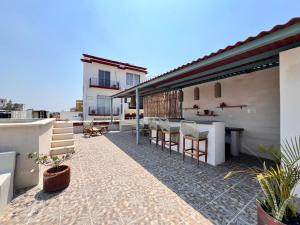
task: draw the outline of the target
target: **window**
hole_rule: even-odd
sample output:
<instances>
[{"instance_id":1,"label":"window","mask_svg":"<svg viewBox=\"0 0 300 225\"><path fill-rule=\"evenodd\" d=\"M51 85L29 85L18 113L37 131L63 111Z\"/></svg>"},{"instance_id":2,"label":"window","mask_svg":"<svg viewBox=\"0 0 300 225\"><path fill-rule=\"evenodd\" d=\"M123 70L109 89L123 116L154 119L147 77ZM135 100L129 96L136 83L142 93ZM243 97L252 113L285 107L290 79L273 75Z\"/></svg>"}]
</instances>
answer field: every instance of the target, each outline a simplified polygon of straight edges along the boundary
<instances>
[{"instance_id":1,"label":"window","mask_svg":"<svg viewBox=\"0 0 300 225\"><path fill-rule=\"evenodd\" d=\"M99 82L98 84L99 86L110 87L110 72L108 71L99 70L99 78L98 82Z\"/></svg>"},{"instance_id":2,"label":"window","mask_svg":"<svg viewBox=\"0 0 300 225\"><path fill-rule=\"evenodd\" d=\"M200 98L200 91L199 87L195 87L194 90L194 100L199 100Z\"/></svg>"},{"instance_id":3,"label":"window","mask_svg":"<svg viewBox=\"0 0 300 225\"><path fill-rule=\"evenodd\" d=\"M107 96L97 95L97 114L110 114L111 101L111 97Z\"/></svg>"},{"instance_id":4,"label":"window","mask_svg":"<svg viewBox=\"0 0 300 225\"><path fill-rule=\"evenodd\" d=\"M129 86L134 86L140 83L140 75L136 74L128 73L126 73L126 85Z\"/></svg>"},{"instance_id":5,"label":"window","mask_svg":"<svg viewBox=\"0 0 300 225\"><path fill-rule=\"evenodd\" d=\"M215 93L215 98L220 98L221 96L221 84L218 82L217 82L214 87L215 91L214 89Z\"/></svg>"}]
</instances>

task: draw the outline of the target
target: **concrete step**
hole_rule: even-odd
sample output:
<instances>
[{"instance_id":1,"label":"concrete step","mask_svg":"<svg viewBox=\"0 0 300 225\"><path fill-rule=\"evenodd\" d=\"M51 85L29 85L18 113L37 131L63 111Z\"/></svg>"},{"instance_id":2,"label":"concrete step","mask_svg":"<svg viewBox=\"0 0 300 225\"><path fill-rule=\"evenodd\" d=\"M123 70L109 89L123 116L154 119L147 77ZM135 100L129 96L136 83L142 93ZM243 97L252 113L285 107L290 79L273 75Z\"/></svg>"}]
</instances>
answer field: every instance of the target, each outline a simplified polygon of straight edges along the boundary
<instances>
[{"instance_id":1,"label":"concrete step","mask_svg":"<svg viewBox=\"0 0 300 225\"><path fill-rule=\"evenodd\" d=\"M75 153L75 145L72 145L68 146L60 147L50 148L50 152L49 153L51 156L56 155L64 154L69 153Z\"/></svg>"},{"instance_id":2,"label":"concrete step","mask_svg":"<svg viewBox=\"0 0 300 225\"><path fill-rule=\"evenodd\" d=\"M73 133L73 127L63 127L61 128L53 128L53 134L58 134L69 133Z\"/></svg>"},{"instance_id":3,"label":"concrete step","mask_svg":"<svg viewBox=\"0 0 300 225\"><path fill-rule=\"evenodd\" d=\"M53 127L56 128L71 127L73 127L73 123L72 122L64 121L56 121L55 123L54 121Z\"/></svg>"},{"instance_id":4,"label":"concrete step","mask_svg":"<svg viewBox=\"0 0 300 225\"><path fill-rule=\"evenodd\" d=\"M74 134L72 133L62 133L60 134L54 134L52 135L52 139L53 141L58 140L63 140L72 139L74 138Z\"/></svg>"},{"instance_id":5,"label":"concrete step","mask_svg":"<svg viewBox=\"0 0 300 225\"><path fill-rule=\"evenodd\" d=\"M69 146L74 145L74 139L67 139L65 140L59 140L51 141L51 146L52 148L59 147Z\"/></svg>"}]
</instances>

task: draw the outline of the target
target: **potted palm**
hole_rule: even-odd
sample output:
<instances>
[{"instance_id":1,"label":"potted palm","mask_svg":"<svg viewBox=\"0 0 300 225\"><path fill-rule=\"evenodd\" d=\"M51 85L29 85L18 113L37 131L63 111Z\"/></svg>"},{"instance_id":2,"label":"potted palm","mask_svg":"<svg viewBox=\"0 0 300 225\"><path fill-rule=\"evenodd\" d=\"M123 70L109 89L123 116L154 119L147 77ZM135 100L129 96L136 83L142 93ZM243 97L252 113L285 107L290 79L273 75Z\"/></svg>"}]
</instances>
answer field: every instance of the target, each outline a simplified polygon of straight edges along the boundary
<instances>
[{"instance_id":1,"label":"potted palm","mask_svg":"<svg viewBox=\"0 0 300 225\"><path fill-rule=\"evenodd\" d=\"M66 154L62 156L51 156L40 154L36 153L30 153L27 157L32 159L38 164L40 164L46 166L50 166L50 168L44 171L43 176L43 190L46 192L56 192L64 189L69 186L70 180L70 173L71 175L70 167L66 165L62 165L65 161L71 158L71 154Z\"/></svg>"},{"instance_id":2,"label":"potted palm","mask_svg":"<svg viewBox=\"0 0 300 225\"><path fill-rule=\"evenodd\" d=\"M264 195L263 199L257 201L257 219L258 225L271 225L294 224L300 224L300 215L294 202L296 195L293 193L300 180L300 166L299 162L300 158L300 137L289 141L285 140L282 144L281 149L274 147L267 148L263 147L259 148L262 152L267 153L272 157L275 163L273 166L267 167L265 163L263 163L263 169L252 169L241 171L230 171L225 177L225 179L237 173L244 172L254 174L262 190Z\"/></svg>"}]
</instances>

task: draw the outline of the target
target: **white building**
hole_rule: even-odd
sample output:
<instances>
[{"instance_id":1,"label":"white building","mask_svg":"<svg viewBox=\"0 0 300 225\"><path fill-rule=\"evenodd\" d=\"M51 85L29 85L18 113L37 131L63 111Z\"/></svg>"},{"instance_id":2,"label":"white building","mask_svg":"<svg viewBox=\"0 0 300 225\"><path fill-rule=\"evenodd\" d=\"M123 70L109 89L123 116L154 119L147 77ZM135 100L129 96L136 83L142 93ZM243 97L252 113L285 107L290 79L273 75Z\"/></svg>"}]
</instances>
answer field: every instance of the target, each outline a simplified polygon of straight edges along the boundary
<instances>
[{"instance_id":1,"label":"white building","mask_svg":"<svg viewBox=\"0 0 300 225\"><path fill-rule=\"evenodd\" d=\"M60 120L76 121L82 121L82 112L74 111L63 111L61 112L60 113Z\"/></svg>"},{"instance_id":2,"label":"white building","mask_svg":"<svg viewBox=\"0 0 300 225\"><path fill-rule=\"evenodd\" d=\"M6 106L7 102L7 99L1 98L0 99L0 109L1 109Z\"/></svg>"},{"instance_id":3,"label":"white building","mask_svg":"<svg viewBox=\"0 0 300 225\"><path fill-rule=\"evenodd\" d=\"M121 91L136 85L146 80L147 69L146 68L133 65L126 63L110 60L89 55L83 53L83 57L81 60L83 63L83 120L110 120L111 112L111 96ZM124 102L120 99L113 99L113 113L114 119L123 119L125 114L131 112L127 103Z\"/></svg>"}]
</instances>

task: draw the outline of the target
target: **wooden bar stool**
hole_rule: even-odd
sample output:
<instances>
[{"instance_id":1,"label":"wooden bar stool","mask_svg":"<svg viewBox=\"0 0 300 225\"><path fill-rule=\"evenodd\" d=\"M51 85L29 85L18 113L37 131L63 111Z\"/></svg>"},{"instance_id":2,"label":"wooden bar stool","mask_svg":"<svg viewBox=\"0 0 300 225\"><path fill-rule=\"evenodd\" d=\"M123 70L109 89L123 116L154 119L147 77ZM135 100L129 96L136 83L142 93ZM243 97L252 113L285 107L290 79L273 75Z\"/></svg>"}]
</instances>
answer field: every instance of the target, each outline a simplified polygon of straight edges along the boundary
<instances>
[{"instance_id":1,"label":"wooden bar stool","mask_svg":"<svg viewBox=\"0 0 300 225\"><path fill-rule=\"evenodd\" d=\"M162 140L162 133L160 127L158 123L158 121L153 120L149 120L149 142L151 145L152 140L155 140L156 144L156 147L158 147L158 142ZM152 130L155 130L156 133L155 136L152 136Z\"/></svg>"},{"instance_id":2,"label":"wooden bar stool","mask_svg":"<svg viewBox=\"0 0 300 225\"><path fill-rule=\"evenodd\" d=\"M160 121L160 125L162 134L162 149L163 151L167 144L169 146L170 156L172 151L172 146L177 146L177 150L179 153L179 146L180 132L180 127L170 126L170 123L167 121ZM166 134L170 135L169 136L169 140L166 140Z\"/></svg>"},{"instance_id":3,"label":"wooden bar stool","mask_svg":"<svg viewBox=\"0 0 300 225\"><path fill-rule=\"evenodd\" d=\"M185 154L192 156L190 157L192 161L195 155L195 157L199 166L200 157L205 155L205 161L207 164L208 150L208 131L202 132L198 131L196 123L192 124L193 123L181 123L181 131L183 135L183 161L185 158ZM191 140L191 148L186 149L185 146L185 140ZM199 144L201 141L205 141L205 147L204 151L199 149ZM195 148L194 145L194 141L195 143Z\"/></svg>"}]
</instances>

